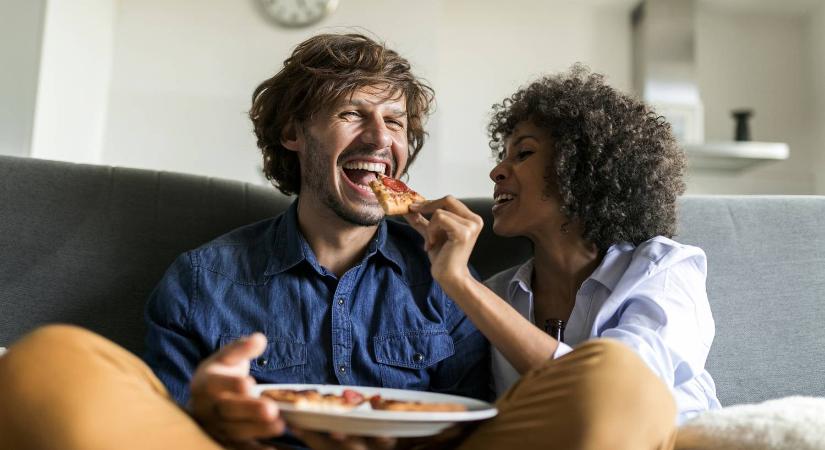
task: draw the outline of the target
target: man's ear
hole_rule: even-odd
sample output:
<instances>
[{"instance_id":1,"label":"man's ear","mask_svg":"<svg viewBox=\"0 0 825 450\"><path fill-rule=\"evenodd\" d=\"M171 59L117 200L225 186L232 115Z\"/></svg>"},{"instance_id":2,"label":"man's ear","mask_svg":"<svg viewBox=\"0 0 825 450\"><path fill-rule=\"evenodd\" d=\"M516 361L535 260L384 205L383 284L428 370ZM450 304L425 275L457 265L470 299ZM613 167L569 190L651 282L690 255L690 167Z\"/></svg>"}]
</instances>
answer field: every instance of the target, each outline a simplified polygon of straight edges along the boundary
<instances>
[{"instance_id":1,"label":"man's ear","mask_svg":"<svg viewBox=\"0 0 825 450\"><path fill-rule=\"evenodd\" d=\"M299 152L303 145L303 133L301 128L295 121L291 121L282 129L280 141L283 147L289 150Z\"/></svg>"}]
</instances>

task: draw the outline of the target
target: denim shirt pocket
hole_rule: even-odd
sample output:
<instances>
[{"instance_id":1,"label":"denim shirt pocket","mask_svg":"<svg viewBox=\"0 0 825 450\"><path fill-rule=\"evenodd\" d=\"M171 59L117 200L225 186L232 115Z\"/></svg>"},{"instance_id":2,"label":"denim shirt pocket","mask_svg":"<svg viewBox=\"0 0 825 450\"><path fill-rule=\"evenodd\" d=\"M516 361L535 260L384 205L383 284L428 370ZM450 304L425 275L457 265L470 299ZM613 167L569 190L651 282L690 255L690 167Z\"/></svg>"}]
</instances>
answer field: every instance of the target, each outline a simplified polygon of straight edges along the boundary
<instances>
[{"instance_id":1,"label":"denim shirt pocket","mask_svg":"<svg viewBox=\"0 0 825 450\"><path fill-rule=\"evenodd\" d=\"M307 358L306 344L292 339L267 335L267 347L261 355L250 361L250 373L258 383L305 383L304 370ZM241 337L240 335L221 335L220 340L221 347Z\"/></svg>"},{"instance_id":2,"label":"denim shirt pocket","mask_svg":"<svg viewBox=\"0 0 825 450\"><path fill-rule=\"evenodd\" d=\"M445 331L434 330L415 330L381 335L373 338L373 346L377 362L380 369L383 387L425 390L430 386L428 368L453 355L455 350L452 337Z\"/></svg>"}]
</instances>

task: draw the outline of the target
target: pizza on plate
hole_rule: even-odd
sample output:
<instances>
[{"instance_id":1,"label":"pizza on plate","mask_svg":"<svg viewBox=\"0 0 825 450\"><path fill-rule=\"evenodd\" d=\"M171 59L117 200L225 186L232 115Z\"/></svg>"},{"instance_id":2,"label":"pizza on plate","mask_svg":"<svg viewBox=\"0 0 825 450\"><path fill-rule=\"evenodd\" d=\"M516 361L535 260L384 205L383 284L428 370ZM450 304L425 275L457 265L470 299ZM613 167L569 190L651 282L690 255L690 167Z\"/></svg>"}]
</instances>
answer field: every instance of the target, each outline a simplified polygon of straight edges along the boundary
<instances>
[{"instance_id":1,"label":"pizza on plate","mask_svg":"<svg viewBox=\"0 0 825 450\"><path fill-rule=\"evenodd\" d=\"M366 397L359 392L351 389L344 389L341 394L322 394L314 389L303 390L287 389L266 389L260 395L270 397L277 402L293 405L296 409L332 412L347 412L367 401ZM378 411L435 412L462 412L467 411L467 407L461 403L445 402L428 402L387 399L379 395L374 395L368 399L371 409Z\"/></svg>"},{"instance_id":2,"label":"pizza on plate","mask_svg":"<svg viewBox=\"0 0 825 450\"><path fill-rule=\"evenodd\" d=\"M349 389L345 389L340 395L332 394L322 394L313 389L305 390L277 389L269 389L262 391L261 395L271 398L277 402L286 403L294 406L298 409L344 412L351 410L360 405L366 401L365 397L359 392Z\"/></svg>"},{"instance_id":3,"label":"pizza on plate","mask_svg":"<svg viewBox=\"0 0 825 450\"><path fill-rule=\"evenodd\" d=\"M370 404L373 410L396 411L423 412L460 412L467 411L466 405L460 403L448 402L431 402L409 401L395 400L382 398L380 395L375 395L370 398Z\"/></svg>"},{"instance_id":4,"label":"pizza on plate","mask_svg":"<svg viewBox=\"0 0 825 450\"><path fill-rule=\"evenodd\" d=\"M370 181L369 185L373 191L379 203L382 207L386 215L401 215L409 213L409 205L426 201L424 197L412 190L400 180L378 174L375 180Z\"/></svg>"}]
</instances>

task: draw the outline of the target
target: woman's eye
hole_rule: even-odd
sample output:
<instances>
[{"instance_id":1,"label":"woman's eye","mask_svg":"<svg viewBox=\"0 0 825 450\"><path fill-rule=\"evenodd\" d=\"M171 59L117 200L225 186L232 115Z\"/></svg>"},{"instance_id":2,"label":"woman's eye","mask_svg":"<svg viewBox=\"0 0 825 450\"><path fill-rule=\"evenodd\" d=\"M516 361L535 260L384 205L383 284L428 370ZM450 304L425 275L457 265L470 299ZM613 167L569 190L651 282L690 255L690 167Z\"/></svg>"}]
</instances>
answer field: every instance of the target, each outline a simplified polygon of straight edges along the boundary
<instances>
[{"instance_id":1,"label":"woman's eye","mask_svg":"<svg viewBox=\"0 0 825 450\"><path fill-rule=\"evenodd\" d=\"M516 156L518 160L523 160L525 159L534 153L533 151L529 150L522 150L518 152Z\"/></svg>"}]
</instances>

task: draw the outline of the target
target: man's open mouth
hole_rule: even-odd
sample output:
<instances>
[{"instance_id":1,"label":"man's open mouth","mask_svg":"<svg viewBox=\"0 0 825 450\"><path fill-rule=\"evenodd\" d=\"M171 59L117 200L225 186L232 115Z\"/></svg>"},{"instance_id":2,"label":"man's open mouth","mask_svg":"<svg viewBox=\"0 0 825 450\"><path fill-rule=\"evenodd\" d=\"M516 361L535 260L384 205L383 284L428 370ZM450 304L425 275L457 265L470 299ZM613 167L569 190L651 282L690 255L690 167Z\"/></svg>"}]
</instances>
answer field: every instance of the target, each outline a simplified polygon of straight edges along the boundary
<instances>
[{"instance_id":1,"label":"man's open mouth","mask_svg":"<svg viewBox=\"0 0 825 450\"><path fill-rule=\"evenodd\" d=\"M387 174L388 165L384 163L380 163L363 161L351 161L343 164L343 171L348 180L361 189L371 192L369 183L377 178L377 174Z\"/></svg>"}]
</instances>

